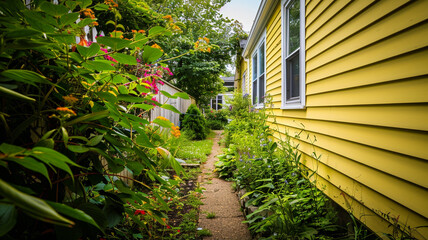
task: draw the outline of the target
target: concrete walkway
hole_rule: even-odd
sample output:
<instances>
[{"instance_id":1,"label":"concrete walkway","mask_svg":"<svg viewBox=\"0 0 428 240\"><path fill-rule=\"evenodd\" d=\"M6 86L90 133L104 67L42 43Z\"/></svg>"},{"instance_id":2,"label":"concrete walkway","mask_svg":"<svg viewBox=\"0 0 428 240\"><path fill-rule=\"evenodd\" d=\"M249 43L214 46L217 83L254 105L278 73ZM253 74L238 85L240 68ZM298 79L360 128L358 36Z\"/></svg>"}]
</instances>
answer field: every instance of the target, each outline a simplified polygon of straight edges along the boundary
<instances>
[{"instance_id":1,"label":"concrete walkway","mask_svg":"<svg viewBox=\"0 0 428 240\"><path fill-rule=\"evenodd\" d=\"M222 131L215 131L216 135L214 139L213 149L206 162L206 163L201 166L202 174L199 180L202 187L207 188L204 192L202 202L205 204L200 207L199 223L198 227L210 230L212 237L204 237L204 240L250 240L251 236L246 224L241 222L245 220L240 209L239 199L232 189L231 183L218 178L212 171L215 169L214 164L217 160L216 156L221 153L221 149L217 142L220 140ZM207 217L207 213L215 213L215 218L209 219Z\"/></svg>"}]
</instances>

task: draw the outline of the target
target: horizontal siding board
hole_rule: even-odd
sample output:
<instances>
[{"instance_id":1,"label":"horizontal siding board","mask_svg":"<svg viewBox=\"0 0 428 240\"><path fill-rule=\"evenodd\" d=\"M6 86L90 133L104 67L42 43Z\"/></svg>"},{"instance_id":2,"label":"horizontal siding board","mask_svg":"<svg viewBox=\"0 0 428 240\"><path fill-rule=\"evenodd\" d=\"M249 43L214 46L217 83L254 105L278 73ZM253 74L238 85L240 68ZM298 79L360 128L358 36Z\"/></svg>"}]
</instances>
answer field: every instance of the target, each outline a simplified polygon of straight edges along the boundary
<instances>
[{"instance_id":1,"label":"horizontal siding board","mask_svg":"<svg viewBox=\"0 0 428 240\"><path fill-rule=\"evenodd\" d=\"M306 27L306 38L310 37L311 35L330 20L348 4L352 1L350 0L342 0L340 1L334 1L332 5L326 9L326 10L317 20L317 21L311 23L311 25Z\"/></svg>"},{"instance_id":2,"label":"horizontal siding board","mask_svg":"<svg viewBox=\"0 0 428 240\"><path fill-rule=\"evenodd\" d=\"M316 136L316 141L312 144L324 150L354 161L358 163L396 177L408 182L415 184L423 188L428 189L428 183L426 180L428 176L428 161L403 155L361 144L344 140L318 133L305 130L299 140L311 145L313 140ZM278 129L282 129L286 128L289 135L291 136L295 136L301 132L303 128L292 127L293 124L289 124L285 125L281 125ZM335 162L331 162L327 159L325 163L332 166L339 163ZM299 121L294 119L289 119L289 121ZM307 140L306 136L311 136L311 138ZM272 128L278 131L277 126Z\"/></svg>"},{"instance_id":3,"label":"horizontal siding board","mask_svg":"<svg viewBox=\"0 0 428 240\"><path fill-rule=\"evenodd\" d=\"M355 214L358 218L362 218L362 222L369 225L378 235L392 231L391 227L385 226L385 222L381 220L382 215L388 215L392 218L397 218L401 227L409 227L413 228L412 236L425 237L428 232L426 228L417 228L421 226L426 226L428 222L426 218L420 215L385 196L370 188L350 178L346 175L326 166L325 164L318 164L318 168L312 168L312 170L317 172L319 181L326 179L338 188L339 192L334 193L330 192L331 199L344 198L343 194L346 193L349 197L345 203L344 208L352 212L355 208L364 207L359 204L364 204L366 206L370 206L370 208L365 207L359 211L359 214ZM309 156L303 153L303 161L307 161L308 165L317 166L317 163ZM392 224L395 220L394 219L390 219ZM323 189L322 183L319 187ZM334 188L329 191L335 191Z\"/></svg>"},{"instance_id":4,"label":"horizontal siding board","mask_svg":"<svg viewBox=\"0 0 428 240\"><path fill-rule=\"evenodd\" d=\"M350 54L330 63L311 71L307 71L307 77L314 81L325 78L329 76L338 74L369 65L399 56L428 46L428 27L428 23L412 29L403 33L387 39L387 40L379 42L354 53Z\"/></svg>"},{"instance_id":5,"label":"horizontal siding board","mask_svg":"<svg viewBox=\"0 0 428 240\"><path fill-rule=\"evenodd\" d=\"M410 156L423 159L428 160L428 152L426 151L426 147L428 140L428 135L426 132L416 131L404 131L400 129L383 128L372 126L348 123L334 122L330 120L323 121L316 119L326 119L324 114L329 110L327 109L320 110L322 111L309 113L305 116L305 112L297 110L291 111L271 110L278 117L278 122L283 121L283 117L300 118L293 123L297 125L290 127L298 127L297 123L301 123L304 124L306 130L353 142ZM278 115L279 111L284 113L282 115ZM318 117L323 116L322 118Z\"/></svg>"},{"instance_id":6,"label":"horizontal siding board","mask_svg":"<svg viewBox=\"0 0 428 240\"><path fill-rule=\"evenodd\" d=\"M309 1L306 5L306 9L305 14L306 17L309 16L309 15L314 9L319 3L320 5L321 0L311 0L313 1Z\"/></svg>"},{"instance_id":7,"label":"horizontal siding board","mask_svg":"<svg viewBox=\"0 0 428 240\"><path fill-rule=\"evenodd\" d=\"M309 27L324 11L335 1L331 0L324 0L319 3L314 9L306 18L306 27Z\"/></svg>"},{"instance_id":8,"label":"horizontal siding board","mask_svg":"<svg viewBox=\"0 0 428 240\"><path fill-rule=\"evenodd\" d=\"M333 33L337 30L343 25L359 14L365 9L375 2L375 0L370 0L368 1L353 1L345 8L341 11L329 21L327 22L313 34L306 36L306 48L307 50L311 48L315 45L318 45L320 41L321 41L328 36ZM333 42L338 42L333 39Z\"/></svg>"},{"instance_id":9,"label":"horizontal siding board","mask_svg":"<svg viewBox=\"0 0 428 240\"><path fill-rule=\"evenodd\" d=\"M420 215L428 219L428 208L425 207L426 199L428 199L428 191L424 188L419 187L415 185L389 175L383 173L371 168L345 158L331 152L329 152L315 146L315 147L300 141L299 150L309 156L311 156L313 151L322 156L319 162L309 157L305 165L314 170L320 168L319 163L322 163L326 167L331 168L370 188L394 201ZM327 166L324 161L329 161ZM329 176L331 180L335 176ZM323 156L327 160L323 160Z\"/></svg>"},{"instance_id":10,"label":"horizontal siding board","mask_svg":"<svg viewBox=\"0 0 428 240\"><path fill-rule=\"evenodd\" d=\"M400 79L422 76L428 74L428 57L428 49L422 49L424 50L414 52L396 57L391 59L361 68L350 71L337 75L333 75L323 79L317 87L321 92L323 89L330 90L334 90L359 86L378 83ZM310 79L308 75L306 81L308 85L320 80Z\"/></svg>"},{"instance_id":11,"label":"horizontal siding board","mask_svg":"<svg viewBox=\"0 0 428 240\"><path fill-rule=\"evenodd\" d=\"M308 61L306 68L308 72L316 68L360 49L366 46L387 38L394 34L398 33L411 27L428 19L425 9L428 9L428 1L418 1L406 6L405 11L399 11L393 14L371 26L363 30L354 36L336 44L331 48L325 51L321 54ZM422 29L413 29L408 32L400 33L400 34L413 36L411 31L425 31ZM415 41L427 42L424 37L412 40ZM376 55L374 52L370 55ZM418 38L416 35L412 37ZM424 29L424 26L420 27ZM380 44L384 44L382 41Z\"/></svg>"},{"instance_id":12,"label":"horizontal siding board","mask_svg":"<svg viewBox=\"0 0 428 240\"><path fill-rule=\"evenodd\" d=\"M397 81L389 82L382 84L369 85L361 87L353 88L337 91L328 92L324 93L312 94L310 90L311 89L308 85L307 100L307 107L316 106L335 106L358 105L371 105L413 103L428 103L428 76L421 77Z\"/></svg>"}]
</instances>

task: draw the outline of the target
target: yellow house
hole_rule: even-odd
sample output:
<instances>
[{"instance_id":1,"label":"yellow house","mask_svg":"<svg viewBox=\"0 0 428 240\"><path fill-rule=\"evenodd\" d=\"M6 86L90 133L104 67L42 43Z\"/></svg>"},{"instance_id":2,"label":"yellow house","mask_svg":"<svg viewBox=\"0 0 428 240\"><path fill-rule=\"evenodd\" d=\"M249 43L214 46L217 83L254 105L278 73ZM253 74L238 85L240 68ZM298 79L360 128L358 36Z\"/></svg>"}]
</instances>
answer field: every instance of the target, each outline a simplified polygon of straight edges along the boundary
<instances>
[{"instance_id":1,"label":"yellow house","mask_svg":"<svg viewBox=\"0 0 428 240\"><path fill-rule=\"evenodd\" d=\"M273 105L271 109L275 116L278 136L287 132L299 146L304 164L317 173L319 186L330 198L349 211L377 234L390 233L395 229L405 229L418 239L428 239L428 1L384 0L380 1L368 0L262 0L254 23L242 55L241 66L235 76L238 87L251 95L254 107L263 107L265 96L271 96ZM294 137L302 128L311 140ZM313 156L313 151L321 158L317 161Z\"/></svg>"}]
</instances>

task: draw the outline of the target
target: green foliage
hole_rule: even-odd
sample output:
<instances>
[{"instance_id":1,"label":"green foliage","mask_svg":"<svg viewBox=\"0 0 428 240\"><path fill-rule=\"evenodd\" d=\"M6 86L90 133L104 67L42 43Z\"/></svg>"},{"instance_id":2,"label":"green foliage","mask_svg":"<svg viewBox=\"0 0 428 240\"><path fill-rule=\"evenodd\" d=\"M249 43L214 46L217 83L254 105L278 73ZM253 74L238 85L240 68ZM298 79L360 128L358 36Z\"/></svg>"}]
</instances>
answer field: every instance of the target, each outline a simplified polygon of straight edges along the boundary
<instances>
[{"instance_id":1,"label":"green foliage","mask_svg":"<svg viewBox=\"0 0 428 240\"><path fill-rule=\"evenodd\" d=\"M206 121L204 117L197 106L193 104L191 105L190 105L183 119L182 124L182 128L191 140L202 140L206 138L208 134L208 129L206 126Z\"/></svg>"},{"instance_id":2,"label":"green foliage","mask_svg":"<svg viewBox=\"0 0 428 240\"><path fill-rule=\"evenodd\" d=\"M209 110L205 115L206 121L207 119L207 127L213 130L222 130L227 123L228 123L227 112L226 110L217 110L219 111L213 110Z\"/></svg>"},{"instance_id":3,"label":"green foliage","mask_svg":"<svg viewBox=\"0 0 428 240\"><path fill-rule=\"evenodd\" d=\"M182 21L182 25L183 35L179 38L164 38L161 44L165 42L171 57L178 56L190 49L195 49L195 45L203 42L210 45L203 51L197 51L192 55L188 55L183 57L178 60L172 60L168 61L175 74L175 84L195 98L198 105L208 105L210 99L214 97L223 90L223 81L219 78L227 73L227 65L232 63L232 58L239 48L239 40L246 35L242 28L242 24L237 21L226 18L221 15L219 11L229 0L212 1L210 0L194 0L190 1L182 0L147 0L148 4L156 11L164 15L171 15L173 19Z\"/></svg>"},{"instance_id":4,"label":"green foliage","mask_svg":"<svg viewBox=\"0 0 428 240\"><path fill-rule=\"evenodd\" d=\"M209 212L207 213L206 214L206 218L209 219L214 219L216 216L215 212Z\"/></svg>"},{"instance_id":5,"label":"green foliage","mask_svg":"<svg viewBox=\"0 0 428 240\"><path fill-rule=\"evenodd\" d=\"M170 143L170 149L176 158L186 160L186 162L198 161L202 163L206 161L208 156L211 152L213 144L213 140L209 139L197 141L193 141L187 138L187 135L183 134L177 139L173 139Z\"/></svg>"},{"instance_id":6,"label":"green foliage","mask_svg":"<svg viewBox=\"0 0 428 240\"><path fill-rule=\"evenodd\" d=\"M203 237L207 237L212 236L212 234L209 229L203 229L198 231L198 236Z\"/></svg>"},{"instance_id":7,"label":"green foliage","mask_svg":"<svg viewBox=\"0 0 428 240\"><path fill-rule=\"evenodd\" d=\"M291 144L289 137L284 140L274 138L273 133L267 122L269 116L265 109L252 110L249 106L249 100L238 93L231 103L231 116L233 120L228 124L225 131L227 148L216 164L216 169L220 177L233 178L239 189L246 189L247 193L241 198L246 200L245 205L258 207L254 212L246 216L251 231L256 235L270 239L329 239L329 236L344 236L348 234L336 225L336 216L334 211L328 207L327 199L311 180L313 173L306 170L299 160L301 156L297 148Z\"/></svg>"},{"instance_id":8,"label":"green foliage","mask_svg":"<svg viewBox=\"0 0 428 240\"><path fill-rule=\"evenodd\" d=\"M154 20L149 17L150 11L142 13L147 21L141 27L145 32L119 32L128 29L127 22L118 23L123 17L114 1L60 1L58 5L45 1L33 1L27 8L22 1L8 0L0 2L0 87L2 104L0 108L0 237L7 239L89 239L107 238L141 239L164 230L169 207L165 199L172 198L177 195L176 189L179 182L170 177L171 173L178 175L183 174L183 169L168 150L169 132L172 125L168 120L155 119L151 124L147 118L149 110L156 107L176 111L172 106L159 103L152 99L157 92L156 83L171 73L159 61L166 54L153 44L161 39L179 33L160 16ZM93 28L99 20L92 16L94 9L97 17L110 16L110 20L105 19L105 24L113 28L104 28L106 36L97 38L97 43L87 43L83 36L85 27ZM167 97L188 99L186 93ZM157 73L145 77L144 73ZM76 37L81 39L77 45Z\"/></svg>"}]
</instances>

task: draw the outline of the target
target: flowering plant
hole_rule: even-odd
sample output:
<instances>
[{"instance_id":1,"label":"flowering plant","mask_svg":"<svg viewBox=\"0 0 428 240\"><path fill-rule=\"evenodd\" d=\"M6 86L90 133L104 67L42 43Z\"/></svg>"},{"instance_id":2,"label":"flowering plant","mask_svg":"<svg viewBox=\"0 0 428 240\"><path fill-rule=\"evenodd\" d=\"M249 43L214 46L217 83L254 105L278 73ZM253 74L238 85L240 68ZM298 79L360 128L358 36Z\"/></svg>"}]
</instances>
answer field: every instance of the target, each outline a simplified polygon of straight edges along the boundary
<instances>
[{"instance_id":1,"label":"flowering plant","mask_svg":"<svg viewBox=\"0 0 428 240\"><path fill-rule=\"evenodd\" d=\"M3 37L0 49L0 88L2 105L0 109L0 182L1 212L0 236L12 239L54 238L63 239L98 239L120 234L128 240L149 234L147 230L153 223L164 224L168 207L163 199L175 195L176 181L168 177L170 168L179 176L184 171L165 147L165 140L160 128L172 131L173 137L179 136L179 130L166 119L147 120L147 112L156 107L178 112L172 105L157 102L153 96L159 92L156 83L162 84L163 78L173 73L159 61L166 54L153 44L158 37L172 34L172 30L159 26L124 34L117 30L124 27L112 21L116 31L97 38L96 42L87 41L83 29L96 26L97 11L110 11L118 19L117 1L107 0L103 3L93 4L89 1L60 1L58 5L45 1L36 1L30 10L21 1L7 0L0 6L0 33ZM147 217L150 221L135 221L140 227L136 233L119 233L117 229L127 223L126 217ZM187 94L181 93L167 97L188 99Z\"/></svg>"}]
</instances>

